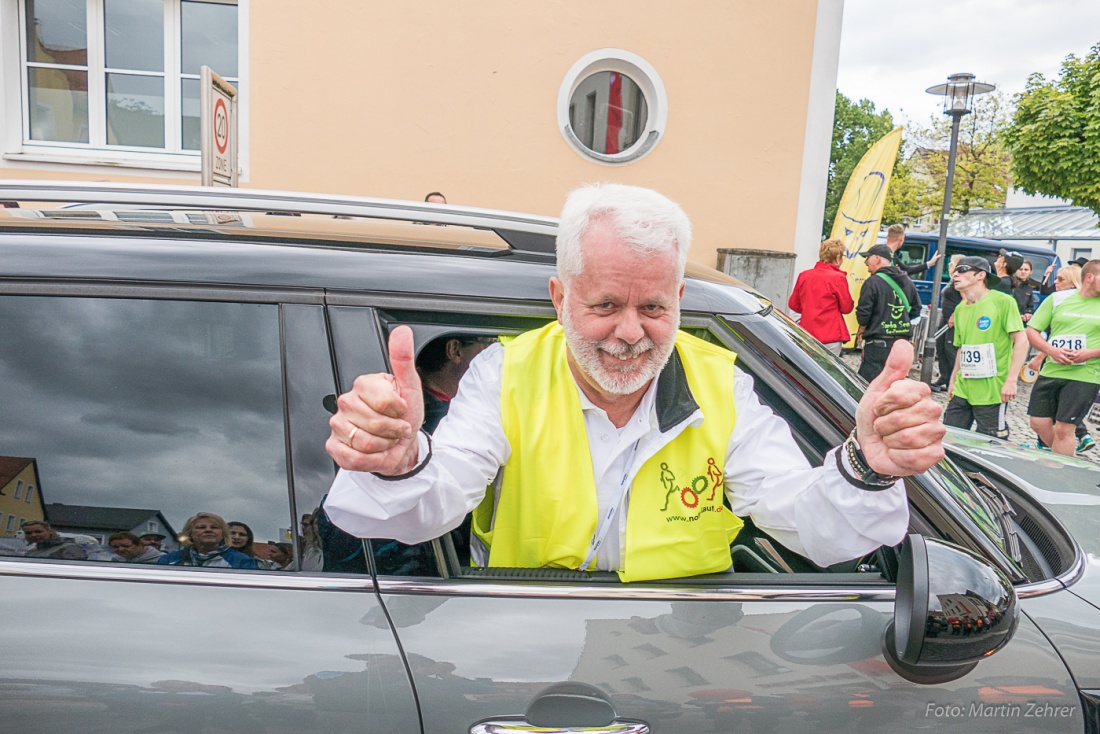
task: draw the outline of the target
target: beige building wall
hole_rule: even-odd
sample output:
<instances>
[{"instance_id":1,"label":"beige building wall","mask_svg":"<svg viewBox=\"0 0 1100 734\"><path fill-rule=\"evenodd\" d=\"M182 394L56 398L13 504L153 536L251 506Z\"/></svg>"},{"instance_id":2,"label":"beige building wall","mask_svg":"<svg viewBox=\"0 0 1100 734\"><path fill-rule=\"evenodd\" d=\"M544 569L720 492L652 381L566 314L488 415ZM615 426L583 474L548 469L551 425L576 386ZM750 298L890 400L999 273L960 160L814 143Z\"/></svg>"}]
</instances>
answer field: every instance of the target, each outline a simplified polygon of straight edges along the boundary
<instances>
[{"instance_id":1,"label":"beige building wall","mask_svg":"<svg viewBox=\"0 0 1100 734\"><path fill-rule=\"evenodd\" d=\"M434 189L446 193L448 202L557 215L566 191L586 181L615 181L655 187L680 202L695 222L696 242L691 259L713 267L718 247L746 247L792 251L794 243L816 21L817 1L656 3L625 0L598 3L485 1L474 3L301 3L294 0L267 0L251 4L251 185L418 199ZM650 155L628 165L610 166L585 160L566 143L557 127L557 95L567 71L584 55L606 46L637 53L656 69L668 93L668 121L665 134ZM328 22L315 23L320 11Z\"/></svg>"},{"instance_id":2,"label":"beige building wall","mask_svg":"<svg viewBox=\"0 0 1100 734\"><path fill-rule=\"evenodd\" d=\"M421 200L428 191L444 191L449 203L557 215L567 190L587 181L615 181L657 188L682 204L696 225L692 260L714 267L720 247L807 253L815 260L826 181L842 0L691 0L673 5L653 0L607 0L600 2L481 0L475 3L264 0L240 0L243 186ZM659 74L667 94L667 126L650 154L627 165L604 165L582 157L567 144L558 126L558 93L568 71L583 56L606 47L637 54ZM10 154L0 166L0 178L64 177L88 179L198 183L198 173L17 162ZM4 54L10 84L10 53Z\"/></svg>"}]
</instances>

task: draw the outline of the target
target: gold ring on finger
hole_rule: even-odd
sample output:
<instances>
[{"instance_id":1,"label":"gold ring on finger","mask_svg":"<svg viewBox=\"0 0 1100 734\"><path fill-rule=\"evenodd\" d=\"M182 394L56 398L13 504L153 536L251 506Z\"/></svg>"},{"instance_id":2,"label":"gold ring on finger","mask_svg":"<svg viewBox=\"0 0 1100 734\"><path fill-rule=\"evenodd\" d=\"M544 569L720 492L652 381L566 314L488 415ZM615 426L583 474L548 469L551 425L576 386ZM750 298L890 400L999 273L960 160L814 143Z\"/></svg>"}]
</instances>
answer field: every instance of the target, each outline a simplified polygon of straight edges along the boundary
<instances>
[{"instance_id":1,"label":"gold ring on finger","mask_svg":"<svg viewBox=\"0 0 1100 734\"><path fill-rule=\"evenodd\" d=\"M348 435L346 442L348 446L353 448L353 441L354 437L359 430L359 426L353 426L351 430Z\"/></svg>"}]
</instances>

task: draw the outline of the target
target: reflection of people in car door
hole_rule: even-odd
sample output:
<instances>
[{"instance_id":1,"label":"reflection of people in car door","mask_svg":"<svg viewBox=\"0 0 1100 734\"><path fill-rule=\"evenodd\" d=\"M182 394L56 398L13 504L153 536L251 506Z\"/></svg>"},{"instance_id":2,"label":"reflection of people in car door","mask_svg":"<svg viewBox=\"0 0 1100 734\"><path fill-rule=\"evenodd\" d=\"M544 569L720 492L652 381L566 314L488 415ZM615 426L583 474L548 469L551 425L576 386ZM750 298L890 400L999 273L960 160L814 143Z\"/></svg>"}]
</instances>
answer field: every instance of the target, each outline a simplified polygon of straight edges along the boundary
<instances>
[{"instance_id":1,"label":"reflection of people in car door","mask_svg":"<svg viewBox=\"0 0 1100 734\"><path fill-rule=\"evenodd\" d=\"M257 560L229 547L229 529L227 523L219 516L212 513L200 512L188 519L181 532L181 541L185 547L161 556L156 562L161 565L199 566L208 567L226 567L246 569L257 569Z\"/></svg>"},{"instance_id":2,"label":"reflection of people in car door","mask_svg":"<svg viewBox=\"0 0 1100 734\"><path fill-rule=\"evenodd\" d=\"M908 526L908 507L900 476L921 472L943 457L941 412L926 385L904 379L913 357L911 344L901 344L858 405L854 436L813 469L792 438L789 426L756 398L751 377L734 367L734 353L678 330L691 225L681 208L655 191L611 184L577 189L566 202L558 232L558 276L550 279L550 295L560 320L490 348L476 358L432 443L420 430L424 414L421 383L414 367L411 329L399 326L389 337L392 374L359 376L352 393L341 396L326 448L342 468L325 505L334 522L355 535L395 535L406 543L427 540L455 527L476 506L475 527L489 566L615 570L624 581L690 576L729 569L729 542L741 523L717 498L669 502L669 513L659 512L667 490L660 478L665 462L681 487L701 487L712 457L722 476L732 511L751 516L779 541L824 566L900 542ZM485 492L503 466L499 491Z\"/></svg>"},{"instance_id":3,"label":"reflection of people in car door","mask_svg":"<svg viewBox=\"0 0 1100 734\"><path fill-rule=\"evenodd\" d=\"M68 538L62 538L50 524L44 521L37 521L33 520L24 522L21 526L26 544L35 546L25 552L25 557L38 558L48 558L58 560L87 560L87 552L79 544Z\"/></svg>"},{"instance_id":4,"label":"reflection of people in car door","mask_svg":"<svg viewBox=\"0 0 1100 734\"><path fill-rule=\"evenodd\" d=\"M163 553L154 547L144 545L138 537L129 532L117 532L108 537L108 545L116 555L111 561L130 563L156 563Z\"/></svg>"}]
</instances>

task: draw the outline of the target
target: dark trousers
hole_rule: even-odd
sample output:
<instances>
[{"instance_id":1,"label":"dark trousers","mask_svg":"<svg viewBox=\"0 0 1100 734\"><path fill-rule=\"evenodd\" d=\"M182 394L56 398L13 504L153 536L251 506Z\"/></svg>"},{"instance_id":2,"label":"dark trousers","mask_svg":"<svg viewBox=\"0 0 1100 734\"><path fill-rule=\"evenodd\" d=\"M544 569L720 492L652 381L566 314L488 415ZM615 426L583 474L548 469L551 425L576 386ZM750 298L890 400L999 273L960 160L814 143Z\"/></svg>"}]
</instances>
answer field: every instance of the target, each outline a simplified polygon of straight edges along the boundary
<instances>
[{"instance_id":1,"label":"dark trousers","mask_svg":"<svg viewBox=\"0 0 1100 734\"><path fill-rule=\"evenodd\" d=\"M1003 439L1009 438L1009 431L1006 421L1006 404L1000 403L993 405L972 405L964 399L954 395L949 402L943 415L943 421L944 425L970 430L972 425L976 424L976 432Z\"/></svg>"},{"instance_id":2,"label":"dark trousers","mask_svg":"<svg viewBox=\"0 0 1100 734\"><path fill-rule=\"evenodd\" d=\"M863 342L862 360L857 373L869 383L882 372L893 344L894 340L875 339Z\"/></svg>"},{"instance_id":3,"label":"dark trousers","mask_svg":"<svg viewBox=\"0 0 1100 734\"><path fill-rule=\"evenodd\" d=\"M952 326L936 339L935 345L939 370L939 375L938 382L944 385L949 383L951 374L955 364L957 349L953 344L954 330Z\"/></svg>"}]
</instances>

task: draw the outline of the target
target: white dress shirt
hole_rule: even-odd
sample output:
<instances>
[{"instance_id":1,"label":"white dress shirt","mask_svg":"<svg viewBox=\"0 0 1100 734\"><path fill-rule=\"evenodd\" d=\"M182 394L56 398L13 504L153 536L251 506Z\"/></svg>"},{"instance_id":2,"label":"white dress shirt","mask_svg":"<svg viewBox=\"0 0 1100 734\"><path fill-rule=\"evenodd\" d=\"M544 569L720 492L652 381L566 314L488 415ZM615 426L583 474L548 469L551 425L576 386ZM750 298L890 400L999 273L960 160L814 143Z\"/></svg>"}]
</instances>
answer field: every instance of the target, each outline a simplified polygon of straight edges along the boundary
<instances>
[{"instance_id":1,"label":"white dress shirt","mask_svg":"<svg viewBox=\"0 0 1100 734\"><path fill-rule=\"evenodd\" d=\"M734 401L737 420L728 444L725 468L725 491L735 515L751 516L756 526L786 546L823 566L864 556L880 546L900 543L908 527L908 506L902 481L883 491L865 491L850 483L837 469L831 451L820 468L811 467L795 443L787 424L757 399L750 376L735 368ZM407 544L428 541L456 527L482 499L512 450L503 430L500 406L504 348L496 344L475 357L446 415L433 435L433 457L415 476L399 481L386 481L368 473L339 471L324 506L334 524L357 537L392 538ZM653 381L631 419L621 429L614 426L603 410L592 404L578 387L592 459L600 516L617 500L624 471L632 477L646 461L688 427L704 420L700 409L664 434L659 431L655 403L657 380ZM625 535L626 497L595 559L600 570L618 570ZM420 434L420 458L427 455L427 438Z\"/></svg>"}]
</instances>

